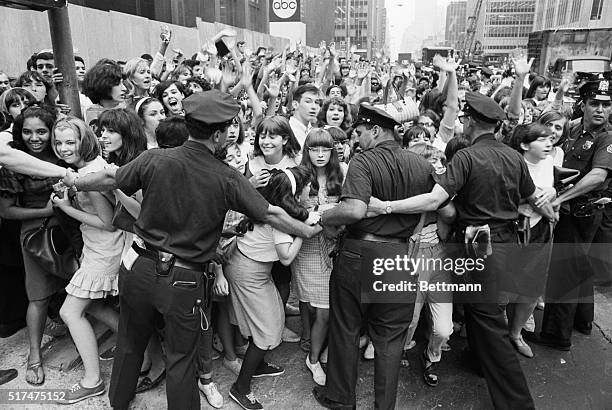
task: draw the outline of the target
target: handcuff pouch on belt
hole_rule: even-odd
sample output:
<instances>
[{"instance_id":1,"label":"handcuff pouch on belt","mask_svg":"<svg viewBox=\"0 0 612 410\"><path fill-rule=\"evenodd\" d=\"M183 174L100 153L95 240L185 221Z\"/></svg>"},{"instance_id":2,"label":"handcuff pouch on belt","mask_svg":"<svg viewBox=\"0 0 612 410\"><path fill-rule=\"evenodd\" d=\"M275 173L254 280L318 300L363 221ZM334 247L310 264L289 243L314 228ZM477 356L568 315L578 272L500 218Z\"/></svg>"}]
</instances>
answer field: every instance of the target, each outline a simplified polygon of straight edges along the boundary
<instances>
[{"instance_id":1,"label":"handcuff pouch on belt","mask_svg":"<svg viewBox=\"0 0 612 410\"><path fill-rule=\"evenodd\" d=\"M158 250L157 249L156 270L157 275L165 277L169 275L174 265L176 258L173 254Z\"/></svg>"},{"instance_id":2,"label":"handcuff pouch on belt","mask_svg":"<svg viewBox=\"0 0 612 410\"><path fill-rule=\"evenodd\" d=\"M521 247L526 247L530 242L530 217L525 215L519 214L519 218L517 222L517 226L518 242Z\"/></svg>"},{"instance_id":3,"label":"handcuff pouch on belt","mask_svg":"<svg viewBox=\"0 0 612 410\"><path fill-rule=\"evenodd\" d=\"M470 225L465 228L464 240L466 252L469 257L475 259L479 258L484 259L492 254L491 235L489 224L477 226Z\"/></svg>"},{"instance_id":4,"label":"handcuff pouch on belt","mask_svg":"<svg viewBox=\"0 0 612 410\"><path fill-rule=\"evenodd\" d=\"M603 209L605 205L594 203L604 197L601 191L594 193L590 193L579 197L569 201L569 211L566 207L563 213L568 213L575 217L589 217L593 215L597 210Z\"/></svg>"}]
</instances>

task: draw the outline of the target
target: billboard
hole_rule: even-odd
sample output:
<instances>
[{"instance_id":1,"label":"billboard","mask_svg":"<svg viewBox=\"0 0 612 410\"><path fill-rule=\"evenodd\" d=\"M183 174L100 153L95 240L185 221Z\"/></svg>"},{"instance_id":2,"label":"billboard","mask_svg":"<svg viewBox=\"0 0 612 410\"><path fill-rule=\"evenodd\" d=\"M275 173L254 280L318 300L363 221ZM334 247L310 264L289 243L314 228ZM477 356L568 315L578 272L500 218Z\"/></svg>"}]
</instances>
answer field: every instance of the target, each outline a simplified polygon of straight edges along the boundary
<instances>
[{"instance_id":1,"label":"billboard","mask_svg":"<svg viewBox=\"0 0 612 410\"><path fill-rule=\"evenodd\" d=\"M269 9L269 22L301 22L300 0L270 0Z\"/></svg>"}]
</instances>

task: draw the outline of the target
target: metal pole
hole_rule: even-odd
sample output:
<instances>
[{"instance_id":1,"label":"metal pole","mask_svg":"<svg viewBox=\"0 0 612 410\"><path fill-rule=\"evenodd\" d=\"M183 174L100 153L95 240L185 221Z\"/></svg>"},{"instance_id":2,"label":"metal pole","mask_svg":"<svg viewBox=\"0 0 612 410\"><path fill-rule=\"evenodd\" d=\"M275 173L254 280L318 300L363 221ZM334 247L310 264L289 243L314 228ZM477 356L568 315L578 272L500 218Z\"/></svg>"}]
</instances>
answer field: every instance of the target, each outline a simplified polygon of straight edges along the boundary
<instances>
[{"instance_id":1,"label":"metal pole","mask_svg":"<svg viewBox=\"0 0 612 410\"><path fill-rule=\"evenodd\" d=\"M59 70L63 75L63 81L58 86L60 98L60 102L69 105L71 109L70 114L79 118L83 118L80 103L77 77L75 69L75 64L68 10L67 4L65 7L48 10L48 16L55 63Z\"/></svg>"},{"instance_id":2,"label":"metal pole","mask_svg":"<svg viewBox=\"0 0 612 410\"><path fill-rule=\"evenodd\" d=\"M350 39L350 9L351 5L350 4L350 0L347 0L346 13L346 37L347 57L350 53L350 46L351 48Z\"/></svg>"}]
</instances>

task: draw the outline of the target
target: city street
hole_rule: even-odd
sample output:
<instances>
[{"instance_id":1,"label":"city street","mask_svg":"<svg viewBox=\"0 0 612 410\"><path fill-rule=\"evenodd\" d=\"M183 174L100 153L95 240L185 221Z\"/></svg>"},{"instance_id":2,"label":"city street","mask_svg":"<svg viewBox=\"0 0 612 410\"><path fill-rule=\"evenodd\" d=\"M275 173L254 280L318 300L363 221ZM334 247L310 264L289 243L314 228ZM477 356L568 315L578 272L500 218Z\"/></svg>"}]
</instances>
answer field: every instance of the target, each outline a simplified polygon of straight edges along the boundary
<instances>
[{"instance_id":1,"label":"city street","mask_svg":"<svg viewBox=\"0 0 612 410\"><path fill-rule=\"evenodd\" d=\"M596 294L596 319L592 336L575 333L571 352L562 352L531 345L536 356L533 360L520 357L537 409L563 410L578 409L607 410L612 409L612 303L612 288L599 288ZM424 347L421 340L413 350L410 360L411 367L401 369L397 409L489 409L491 404L484 380L461 366L460 353L467 342L464 338L454 334L449 341L453 351L444 353L439 375L441 381L437 388L427 387L421 377L418 357ZM284 343L269 355L269 361L283 365L287 371L282 376L268 379L259 379L253 383L254 391L267 409L313 409L320 408L310 392L314 384L304 363L305 353L300 351L297 343ZM68 388L79 380L82 369L78 367L68 372L59 370L58 363L66 363L69 357L77 358L69 336L48 343L45 355L46 382L43 387L47 389ZM0 349L0 368L15 367L20 371L19 377L1 388L6 389L31 389L23 378L27 356L26 332L25 328L10 338L4 339ZM373 362L362 361L357 393L359 409L373 408ZM136 396L131 409L162 409L166 407L165 382L158 389ZM239 408L228 396L229 388L236 378L216 360L214 364L214 377L225 400L225 409ZM110 408L106 394L74 405L79 409L101 409ZM63 409L65 406L41 405L15 406L0 402L0 408ZM112 362L102 362L102 375L108 386ZM298 317L292 317L289 323L295 331L299 325ZM103 343L103 350L113 342L109 339ZM202 408L210 408L202 395Z\"/></svg>"}]
</instances>

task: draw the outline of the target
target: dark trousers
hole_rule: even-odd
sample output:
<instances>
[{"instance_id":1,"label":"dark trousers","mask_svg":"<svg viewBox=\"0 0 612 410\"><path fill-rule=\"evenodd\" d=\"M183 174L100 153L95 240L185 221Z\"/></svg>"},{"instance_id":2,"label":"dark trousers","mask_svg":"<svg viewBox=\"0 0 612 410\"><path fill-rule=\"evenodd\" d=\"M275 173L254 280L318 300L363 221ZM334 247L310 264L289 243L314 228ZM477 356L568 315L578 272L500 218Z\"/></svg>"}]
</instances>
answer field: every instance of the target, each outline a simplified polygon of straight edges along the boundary
<instances>
[{"instance_id":1,"label":"dark trousers","mask_svg":"<svg viewBox=\"0 0 612 410\"><path fill-rule=\"evenodd\" d=\"M368 242L351 240L345 243L334 265L330 281L330 314L327 377L327 397L332 400L354 406L356 402L355 391L358 375L360 329L363 321L367 321L367 328L375 349L375 409L395 409L399 370L404 338L412 317L414 303L361 304L361 286L360 273L362 261L359 244Z\"/></svg>"},{"instance_id":2,"label":"dark trousers","mask_svg":"<svg viewBox=\"0 0 612 410\"><path fill-rule=\"evenodd\" d=\"M552 259L548 279L542 329L544 335L566 342L571 342L571 336L574 325L584 326L593 321L594 314L593 293L593 272L589 269L588 256L593 240L602 220L602 212L600 211L592 216L579 218L569 215L562 214L555 231Z\"/></svg>"},{"instance_id":3,"label":"dark trousers","mask_svg":"<svg viewBox=\"0 0 612 410\"><path fill-rule=\"evenodd\" d=\"M213 357L213 329L211 321L212 315L212 309L210 306L205 312L205 318L203 325L205 330L200 330L200 340L198 344L197 369L198 375L201 379L204 375L212 373Z\"/></svg>"},{"instance_id":4,"label":"dark trousers","mask_svg":"<svg viewBox=\"0 0 612 410\"><path fill-rule=\"evenodd\" d=\"M610 252L610 247L612 243L612 205L608 205L604 209L601 222L595 234L592 247L590 249L589 256L591 268L593 275L594 284L607 284L612 282L612 252Z\"/></svg>"},{"instance_id":5,"label":"dark trousers","mask_svg":"<svg viewBox=\"0 0 612 410\"><path fill-rule=\"evenodd\" d=\"M120 322L109 393L111 407L126 409L133 398L143 358L143 354L154 328L154 317L156 310L162 314L165 322L166 367L167 371L166 383L168 410L200 410L200 402L196 366L201 316L196 301L201 300L203 307L204 295L201 273L174 267L168 277L156 276L155 261L143 257L138 257L129 271L122 265L119 276L120 298ZM171 283L176 280L197 282L198 286L194 289L172 287Z\"/></svg>"},{"instance_id":6,"label":"dark trousers","mask_svg":"<svg viewBox=\"0 0 612 410\"><path fill-rule=\"evenodd\" d=\"M505 229L491 233L493 253L485 259L483 271L473 270L466 279L468 283L481 284L483 291L473 303L465 303L465 317L469 348L473 356L477 359L485 377L490 395L495 409L535 409L529 389L517 356L510 342L508 329L503 316L503 309L497 302L497 291L504 290L503 281L503 275L512 275L512 267L518 250L516 237L516 233L511 229Z\"/></svg>"}]
</instances>

